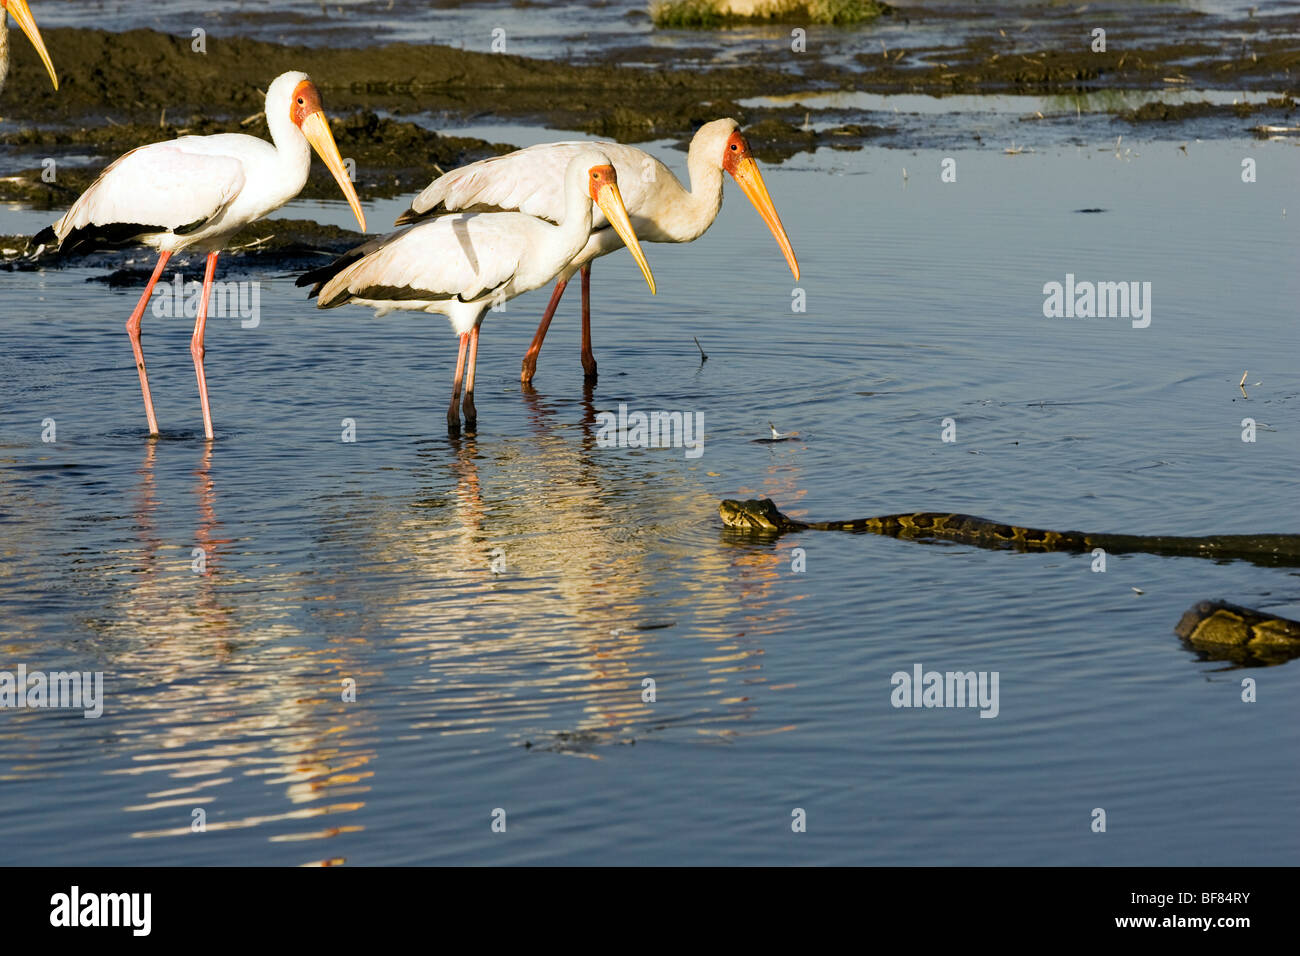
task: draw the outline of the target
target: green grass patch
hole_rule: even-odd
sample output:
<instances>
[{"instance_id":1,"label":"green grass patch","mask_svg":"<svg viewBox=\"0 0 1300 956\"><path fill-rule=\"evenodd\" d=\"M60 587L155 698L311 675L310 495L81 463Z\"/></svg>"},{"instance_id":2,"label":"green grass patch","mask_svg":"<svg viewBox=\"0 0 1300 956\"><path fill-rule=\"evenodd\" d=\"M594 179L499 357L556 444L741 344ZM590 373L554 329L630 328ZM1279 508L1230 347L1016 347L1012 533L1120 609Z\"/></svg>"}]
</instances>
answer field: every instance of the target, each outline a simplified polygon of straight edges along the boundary
<instances>
[{"instance_id":1,"label":"green grass patch","mask_svg":"<svg viewBox=\"0 0 1300 956\"><path fill-rule=\"evenodd\" d=\"M651 18L655 26L661 28L681 28L713 29L723 26L726 20L712 0L662 0L651 5Z\"/></svg>"},{"instance_id":2,"label":"green grass patch","mask_svg":"<svg viewBox=\"0 0 1300 956\"><path fill-rule=\"evenodd\" d=\"M651 5L651 19L657 28L677 28L714 29L733 24L773 21L838 25L851 25L865 22L892 11L890 5L879 0L658 0Z\"/></svg>"}]
</instances>

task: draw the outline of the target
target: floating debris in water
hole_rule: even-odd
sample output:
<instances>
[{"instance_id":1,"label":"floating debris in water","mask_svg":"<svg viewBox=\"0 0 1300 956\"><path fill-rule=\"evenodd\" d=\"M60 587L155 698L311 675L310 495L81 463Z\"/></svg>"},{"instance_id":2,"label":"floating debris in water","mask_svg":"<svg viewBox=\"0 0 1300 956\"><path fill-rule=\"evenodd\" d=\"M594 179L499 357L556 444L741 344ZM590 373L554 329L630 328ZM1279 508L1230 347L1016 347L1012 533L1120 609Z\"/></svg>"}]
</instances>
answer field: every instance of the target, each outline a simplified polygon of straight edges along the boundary
<instances>
[{"instance_id":1,"label":"floating debris in water","mask_svg":"<svg viewBox=\"0 0 1300 956\"><path fill-rule=\"evenodd\" d=\"M800 441L798 432L783 433L778 430L772 422L768 422L771 433L771 438L756 439L753 443L776 443L788 441Z\"/></svg>"},{"instance_id":2,"label":"floating debris in water","mask_svg":"<svg viewBox=\"0 0 1300 956\"><path fill-rule=\"evenodd\" d=\"M665 629L673 627L678 622L674 619L653 620L631 623L625 626L616 628L610 631L611 636L618 637L635 632L640 632Z\"/></svg>"}]
</instances>

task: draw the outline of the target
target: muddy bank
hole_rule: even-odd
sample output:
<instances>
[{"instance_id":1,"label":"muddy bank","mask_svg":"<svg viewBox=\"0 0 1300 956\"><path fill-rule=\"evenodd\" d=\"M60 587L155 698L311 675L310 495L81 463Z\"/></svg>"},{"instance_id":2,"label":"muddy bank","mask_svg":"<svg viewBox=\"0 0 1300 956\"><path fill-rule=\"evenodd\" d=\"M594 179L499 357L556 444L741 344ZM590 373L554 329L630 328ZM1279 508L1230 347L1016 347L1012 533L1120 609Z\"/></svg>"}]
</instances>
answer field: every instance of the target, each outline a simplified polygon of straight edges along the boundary
<instances>
[{"instance_id":1,"label":"muddy bank","mask_svg":"<svg viewBox=\"0 0 1300 956\"><path fill-rule=\"evenodd\" d=\"M1114 89L1136 90L1198 88L1294 91L1300 74L1300 51L1294 41L1281 39L1232 44L1185 41L1135 48L1114 44L1103 52L1094 52L1076 26L1067 34L1048 33L1036 35L996 33L992 36L974 38L962 46L860 53L855 59L864 69L856 87L873 92L974 93L1029 93L1052 94Z\"/></svg>"},{"instance_id":2,"label":"muddy bank","mask_svg":"<svg viewBox=\"0 0 1300 956\"><path fill-rule=\"evenodd\" d=\"M320 88L341 154L357 162L357 187L372 198L422 189L435 173L514 147L438 134L401 116L442 112L469 118L484 115L577 130L589 135L634 142L655 138L688 137L699 125L723 115L752 120L733 100L762 91L789 90L802 82L773 71L737 71L705 80L693 73L598 67L574 67L519 57L405 44L358 50L308 49L239 38L210 37L206 55L191 52L189 39L141 30L118 34L87 30L49 30L47 40L61 49L59 93L38 89L24 77L35 65L20 60L8 87L25 89L22 98L6 97L0 123L0 145L14 147L1 168L0 197L53 209L68 204L89 182L90 173L60 165L57 183L44 183L33 159L95 156L105 162L133 147L187 133L241 132L267 136L262 110L266 82L288 69L309 71ZM796 131L786 139L765 144L759 158L777 159L810 146L808 134ZM324 171L315 167L305 196L329 198L337 190ZM853 145L837 133L833 145Z\"/></svg>"},{"instance_id":3,"label":"muddy bank","mask_svg":"<svg viewBox=\"0 0 1300 956\"><path fill-rule=\"evenodd\" d=\"M441 111L470 118L484 115L578 130L633 141L687 135L698 124L718 116L720 104L755 96L849 89L886 93L1073 93L1109 89L1224 88L1292 92L1300 75L1300 49L1292 40L1260 38L1226 43L1173 32L1170 40L1138 39L1112 23L1108 50L1094 53L1077 17L1051 13L1017 31L1010 20L992 17L949 45L893 49L865 32L853 63L835 63L819 57L816 48L797 54L784 45L738 53L732 65L700 70L671 45L616 51L609 62L580 65L430 45L396 44L365 48L309 48L210 34L206 54L192 51L190 38L140 29L122 33L67 28L46 30L46 39L60 69L61 89L54 94L30 45L15 44L15 63L2 106L3 128L120 122L158 125L161 118L181 126L248 116L262 109L262 89L277 74L294 68L309 72L322 90L327 112L336 117L364 109L394 116ZM1141 24L1146 31L1158 30L1161 17L1182 25L1187 13L1151 11ZM945 16L945 9L905 8L895 16L932 18ZM1276 31L1300 31L1300 15L1271 20ZM651 61L656 67L623 66L630 59ZM1258 34L1257 25L1243 21L1242 32Z\"/></svg>"},{"instance_id":4,"label":"muddy bank","mask_svg":"<svg viewBox=\"0 0 1300 956\"><path fill-rule=\"evenodd\" d=\"M678 117L678 123L689 123L702 100L792 89L804 84L775 70L730 71L706 78L688 71L634 69L615 65L575 66L503 54L482 53L437 46L402 44L356 49L322 49L282 45L237 37L209 36L205 55L191 51L190 39L140 29L118 34L86 29L53 29L44 33L60 70L60 91L41 89L35 81L39 63L30 49L18 48L8 90L23 89L22 98L6 95L2 112L7 126L102 121L157 123L163 110L181 117L245 117L262 109L265 85L288 69L308 71L321 89L327 113L338 115L361 109L400 113L446 110L503 117L583 116L607 124L618 110Z\"/></svg>"},{"instance_id":5,"label":"muddy bank","mask_svg":"<svg viewBox=\"0 0 1300 956\"><path fill-rule=\"evenodd\" d=\"M1149 103L1137 108L1120 112L1115 118L1132 124L1181 122L1190 119L1231 116L1240 118L1261 117L1284 121L1294 119L1297 107L1297 101L1290 96L1272 97L1262 104L1239 103L1231 104L1213 104L1203 101L1174 104L1157 102Z\"/></svg>"}]
</instances>

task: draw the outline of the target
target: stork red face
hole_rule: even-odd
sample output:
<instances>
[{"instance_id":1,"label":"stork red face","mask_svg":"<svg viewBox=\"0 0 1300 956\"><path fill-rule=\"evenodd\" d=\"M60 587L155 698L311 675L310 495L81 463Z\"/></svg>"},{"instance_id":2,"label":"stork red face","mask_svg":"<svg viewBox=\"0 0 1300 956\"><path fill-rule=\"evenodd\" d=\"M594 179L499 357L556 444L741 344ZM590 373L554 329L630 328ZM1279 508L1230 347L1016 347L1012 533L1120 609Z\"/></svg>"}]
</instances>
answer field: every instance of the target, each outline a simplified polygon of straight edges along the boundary
<instances>
[{"instance_id":1,"label":"stork red face","mask_svg":"<svg viewBox=\"0 0 1300 956\"><path fill-rule=\"evenodd\" d=\"M28 6L26 0L0 0L0 19L5 16L5 11L12 14L20 27L32 43L50 76L55 90L58 90L58 79L53 65Z\"/></svg>"},{"instance_id":2,"label":"stork red face","mask_svg":"<svg viewBox=\"0 0 1300 956\"><path fill-rule=\"evenodd\" d=\"M785 257L796 280L800 278L800 270L791 245L747 141L737 129L727 138L721 167L732 176L758 211L773 234Z\"/></svg>"},{"instance_id":3,"label":"stork red face","mask_svg":"<svg viewBox=\"0 0 1300 956\"><path fill-rule=\"evenodd\" d=\"M348 202L363 232L366 228L365 218L357 195L352 185L324 113L318 90L310 80L303 80L294 88L290 106L290 117L331 172Z\"/></svg>"},{"instance_id":4,"label":"stork red face","mask_svg":"<svg viewBox=\"0 0 1300 956\"><path fill-rule=\"evenodd\" d=\"M612 227L620 237L635 259L645 278L652 294L656 294L656 286L649 267L633 229L618 187L616 170L612 165L600 164L589 168L588 174L589 184L588 189L590 197L599 207Z\"/></svg>"}]
</instances>

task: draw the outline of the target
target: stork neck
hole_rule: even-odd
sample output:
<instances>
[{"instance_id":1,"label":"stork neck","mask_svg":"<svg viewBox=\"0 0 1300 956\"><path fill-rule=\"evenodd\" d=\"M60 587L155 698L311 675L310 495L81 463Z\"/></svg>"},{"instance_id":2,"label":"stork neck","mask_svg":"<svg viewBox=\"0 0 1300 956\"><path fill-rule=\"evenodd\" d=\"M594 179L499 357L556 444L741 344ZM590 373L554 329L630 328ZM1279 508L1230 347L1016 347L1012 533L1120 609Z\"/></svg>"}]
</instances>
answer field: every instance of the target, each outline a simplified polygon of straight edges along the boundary
<instances>
[{"instance_id":1,"label":"stork neck","mask_svg":"<svg viewBox=\"0 0 1300 956\"><path fill-rule=\"evenodd\" d=\"M267 98L266 117L271 139L276 149L281 167L284 171L286 185L296 182L292 195L296 195L305 184L310 170L311 158L311 148L306 138L290 117L287 103L272 105Z\"/></svg>"},{"instance_id":2,"label":"stork neck","mask_svg":"<svg viewBox=\"0 0 1300 956\"><path fill-rule=\"evenodd\" d=\"M586 177L585 174L566 185L564 220L556 227L559 238L556 248L559 268L563 267L581 251L590 237L593 217L593 204L586 186Z\"/></svg>"},{"instance_id":3,"label":"stork neck","mask_svg":"<svg viewBox=\"0 0 1300 956\"><path fill-rule=\"evenodd\" d=\"M723 194L723 172L719 165L705 156L704 151L693 141L687 160L690 190L684 197L685 214L679 230L678 241L691 241L703 234L715 220L720 210Z\"/></svg>"}]
</instances>

